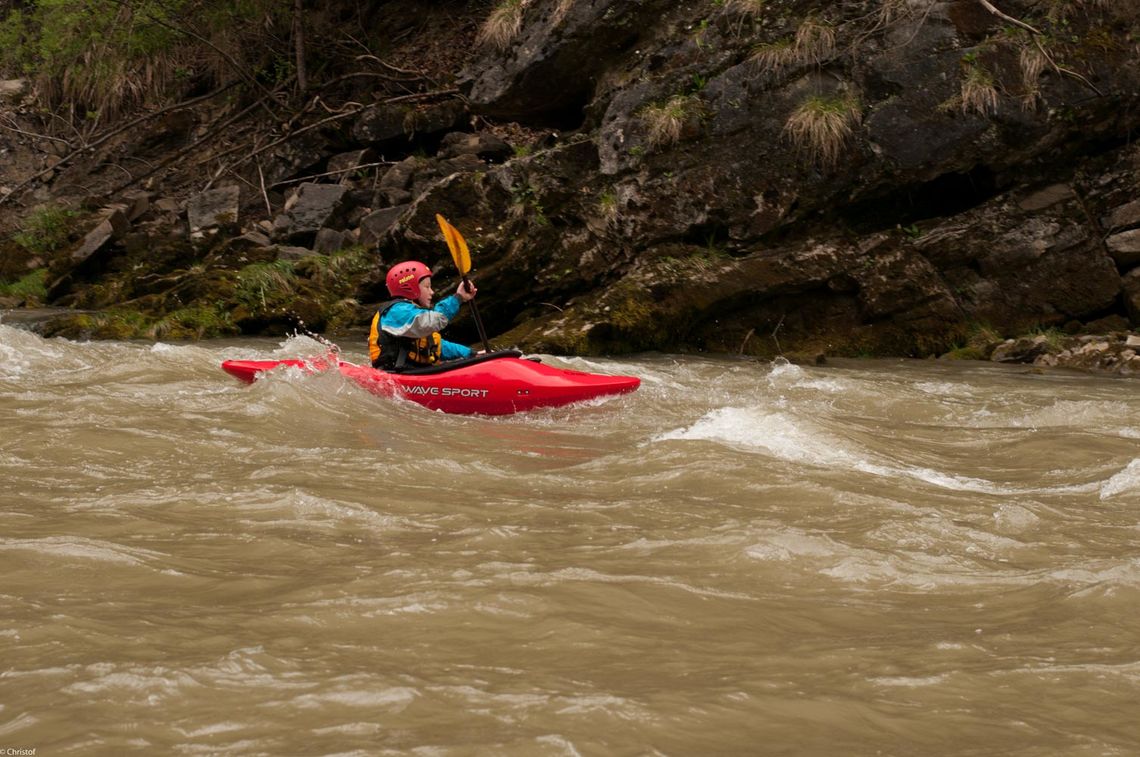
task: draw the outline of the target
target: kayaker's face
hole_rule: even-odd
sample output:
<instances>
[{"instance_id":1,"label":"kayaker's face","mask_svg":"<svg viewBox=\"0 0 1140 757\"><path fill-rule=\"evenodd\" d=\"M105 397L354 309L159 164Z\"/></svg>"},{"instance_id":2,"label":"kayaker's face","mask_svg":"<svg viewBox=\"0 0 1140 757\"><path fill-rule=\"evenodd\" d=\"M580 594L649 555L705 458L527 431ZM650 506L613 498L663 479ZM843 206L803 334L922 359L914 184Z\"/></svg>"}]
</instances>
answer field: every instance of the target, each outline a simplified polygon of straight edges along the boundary
<instances>
[{"instance_id":1,"label":"kayaker's face","mask_svg":"<svg viewBox=\"0 0 1140 757\"><path fill-rule=\"evenodd\" d=\"M416 302L427 309L431 306L434 293L431 283L431 277L424 277L419 284L419 296Z\"/></svg>"}]
</instances>

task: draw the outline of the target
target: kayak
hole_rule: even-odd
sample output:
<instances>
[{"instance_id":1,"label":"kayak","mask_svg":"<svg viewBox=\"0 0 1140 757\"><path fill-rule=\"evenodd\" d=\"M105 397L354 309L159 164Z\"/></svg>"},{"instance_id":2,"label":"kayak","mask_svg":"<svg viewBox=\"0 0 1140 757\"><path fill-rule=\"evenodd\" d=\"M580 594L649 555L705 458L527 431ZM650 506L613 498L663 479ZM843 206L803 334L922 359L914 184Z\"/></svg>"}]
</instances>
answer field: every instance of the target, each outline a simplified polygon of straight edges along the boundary
<instances>
[{"instance_id":1,"label":"kayak","mask_svg":"<svg viewBox=\"0 0 1140 757\"><path fill-rule=\"evenodd\" d=\"M290 367L313 373L335 369L368 391L383 396L398 396L434 410L458 414L502 415L544 407L554 407L605 396L632 392L640 386L640 379L632 376L595 374L549 366L534 358L525 358L516 350L502 350L423 368L393 373L332 358L267 360L229 360L222 363L223 370L246 383L252 383L263 373L284 367Z\"/></svg>"}]
</instances>

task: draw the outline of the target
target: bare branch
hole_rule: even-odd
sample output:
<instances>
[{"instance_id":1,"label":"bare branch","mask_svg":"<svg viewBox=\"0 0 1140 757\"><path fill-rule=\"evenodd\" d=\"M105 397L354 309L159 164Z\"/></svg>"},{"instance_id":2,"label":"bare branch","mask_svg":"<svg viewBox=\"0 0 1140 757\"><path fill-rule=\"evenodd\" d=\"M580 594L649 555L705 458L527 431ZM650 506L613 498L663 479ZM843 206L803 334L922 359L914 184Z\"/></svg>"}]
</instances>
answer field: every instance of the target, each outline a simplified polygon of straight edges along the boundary
<instances>
[{"instance_id":1,"label":"bare branch","mask_svg":"<svg viewBox=\"0 0 1140 757\"><path fill-rule=\"evenodd\" d=\"M989 0L977 0L989 12L1005 21L1025 30L1035 35L1040 35L1043 33L1030 25L1003 12L992 4Z\"/></svg>"}]
</instances>

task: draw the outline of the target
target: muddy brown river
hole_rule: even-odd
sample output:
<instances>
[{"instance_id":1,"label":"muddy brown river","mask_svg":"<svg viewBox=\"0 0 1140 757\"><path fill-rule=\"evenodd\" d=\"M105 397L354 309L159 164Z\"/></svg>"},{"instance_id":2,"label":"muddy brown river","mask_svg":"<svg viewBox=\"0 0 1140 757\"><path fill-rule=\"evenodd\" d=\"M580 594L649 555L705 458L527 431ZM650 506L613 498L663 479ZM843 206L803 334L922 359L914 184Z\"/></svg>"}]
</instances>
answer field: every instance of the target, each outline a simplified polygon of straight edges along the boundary
<instances>
[{"instance_id":1,"label":"muddy brown river","mask_svg":"<svg viewBox=\"0 0 1140 757\"><path fill-rule=\"evenodd\" d=\"M179 344L50 341L0 322L0 754L467 755L1134 755L1140 753L1140 381L989 365L932 361L841 361L812 366L658 354L608 360L543 357L555 366L642 376L637 394L499 419L451 416L366 393L339 376L282 371L246 387L219 370L222 359L317 355L322 348L306 338Z\"/></svg>"}]
</instances>

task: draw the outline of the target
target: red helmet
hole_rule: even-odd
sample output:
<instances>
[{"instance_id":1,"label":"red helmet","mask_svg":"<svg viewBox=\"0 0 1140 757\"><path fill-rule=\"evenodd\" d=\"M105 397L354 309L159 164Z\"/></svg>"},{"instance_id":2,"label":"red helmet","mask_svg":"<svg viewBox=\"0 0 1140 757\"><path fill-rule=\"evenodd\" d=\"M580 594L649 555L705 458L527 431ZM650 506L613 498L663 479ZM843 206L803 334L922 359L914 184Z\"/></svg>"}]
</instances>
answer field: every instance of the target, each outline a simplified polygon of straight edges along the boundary
<instances>
[{"instance_id":1,"label":"red helmet","mask_svg":"<svg viewBox=\"0 0 1140 757\"><path fill-rule=\"evenodd\" d=\"M432 275L430 269L423 263L416 261L404 261L393 266L388 272L386 278L386 284L391 297L403 297L413 300L418 299L420 295L419 286L420 281Z\"/></svg>"}]
</instances>

